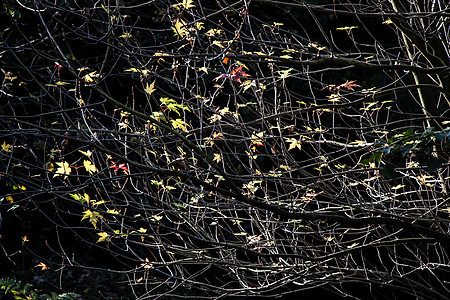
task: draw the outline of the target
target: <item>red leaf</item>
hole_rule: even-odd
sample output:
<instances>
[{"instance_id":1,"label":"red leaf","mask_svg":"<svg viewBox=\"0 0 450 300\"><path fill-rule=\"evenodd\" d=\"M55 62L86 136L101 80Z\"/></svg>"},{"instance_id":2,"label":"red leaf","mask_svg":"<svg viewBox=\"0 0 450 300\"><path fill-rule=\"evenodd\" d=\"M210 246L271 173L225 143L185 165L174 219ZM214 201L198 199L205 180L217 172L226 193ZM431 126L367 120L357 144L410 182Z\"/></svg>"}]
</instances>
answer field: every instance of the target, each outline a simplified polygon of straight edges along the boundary
<instances>
[{"instance_id":1,"label":"red leaf","mask_svg":"<svg viewBox=\"0 0 450 300\"><path fill-rule=\"evenodd\" d=\"M356 84L355 85L356 80L348 81L348 79L345 83L340 85L339 88L347 88L345 89L353 91L355 87L360 87L360 85Z\"/></svg>"},{"instance_id":2,"label":"red leaf","mask_svg":"<svg viewBox=\"0 0 450 300\"><path fill-rule=\"evenodd\" d=\"M128 168L127 168L125 163L122 163L117 166L115 162L113 161L111 161L112 165L108 168L111 168L115 170L113 171L119 171L117 170L122 169L125 173L129 174L129 172Z\"/></svg>"}]
</instances>

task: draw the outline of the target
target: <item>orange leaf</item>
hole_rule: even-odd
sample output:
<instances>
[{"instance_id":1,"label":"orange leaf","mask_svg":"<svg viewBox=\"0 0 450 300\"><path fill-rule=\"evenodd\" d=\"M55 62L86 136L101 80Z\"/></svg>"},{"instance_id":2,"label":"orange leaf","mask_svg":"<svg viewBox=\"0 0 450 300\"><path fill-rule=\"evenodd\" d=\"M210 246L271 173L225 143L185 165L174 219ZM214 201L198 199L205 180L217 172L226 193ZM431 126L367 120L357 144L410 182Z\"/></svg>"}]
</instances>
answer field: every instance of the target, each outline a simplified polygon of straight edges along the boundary
<instances>
[{"instance_id":1,"label":"orange leaf","mask_svg":"<svg viewBox=\"0 0 450 300\"><path fill-rule=\"evenodd\" d=\"M348 81L347 79L346 83L340 85L339 87L342 87L348 89L346 90L350 90L353 91L355 87L360 87L360 85L356 84L355 85L356 80Z\"/></svg>"},{"instance_id":2,"label":"orange leaf","mask_svg":"<svg viewBox=\"0 0 450 300\"><path fill-rule=\"evenodd\" d=\"M42 271L46 270L49 268L42 262L39 263L39 264L34 267L40 267Z\"/></svg>"}]
</instances>

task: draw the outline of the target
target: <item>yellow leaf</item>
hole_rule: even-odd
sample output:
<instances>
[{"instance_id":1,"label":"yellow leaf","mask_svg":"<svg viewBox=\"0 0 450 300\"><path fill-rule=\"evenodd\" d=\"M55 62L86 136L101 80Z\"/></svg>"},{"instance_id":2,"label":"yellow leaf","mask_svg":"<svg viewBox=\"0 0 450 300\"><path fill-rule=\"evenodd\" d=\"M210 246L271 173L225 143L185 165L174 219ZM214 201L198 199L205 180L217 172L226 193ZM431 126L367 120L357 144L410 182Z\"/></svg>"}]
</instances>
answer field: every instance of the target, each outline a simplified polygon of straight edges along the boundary
<instances>
[{"instance_id":1,"label":"yellow leaf","mask_svg":"<svg viewBox=\"0 0 450 300\"><path fill-rule=\"evenodd\" d=\"M286 141L290 143L288 151L293 150L291 149L299 148L297 149L301 150L301 142L298 140L294 138L290 138L286 140Z\"/></svg>"},{"instance_id":2,"label":"yellow leaf","mask_svg":"<svg viewBox=\"0 0 450 300\"><path fill-rule=\"evenodd\" d=\"M143 76L147 76L147 75L149 71L148 69L143 69L132 68L124 70L126 72L130 72L139 73L143 75Z\"/></svg>"},{"instance_id":3,"label":"yellow leaf","mask_svg":"<svg viewBox=\"0 0 450 300\"><path fill-rule=\"evenodd\" d=\"M108 209L107 212L108 213L116 215L120 214L119 213L117 210L113 209Z\"/></svg>"},{"instance_id":4,"label":"yellow leaf","mask_svg":"<svg viewBox=\"0 0 450 300\"><path fill-rule=\"evenodd\" d=\"M129 33L125 33L121 35L120 34L119 38L123 38L127 39L133 36Z\"/></svg>"},{"instance_id":5,"label":"yellow leaf","mask_svg":"<svg viewBox=\"0 0 450 300\"><path fill-rule=\"evenodd\" d=\"M61 86L68 85L71 83L59 81L55 83L57 84L55 85Z\"/></svg>"},{"instance_id":6,"label":"yellow leaf","mask_svg":"<svg viewBox=\"0 0 450 300\"><path fill-rule=\"evenodd\" d=\"M92 154L93 153L89 150L85 152L86 151L78 150L80 152L88 157L90 157Z\"/></svg>"},{"instance_id":7,"label":"yellow leaf","mask_svg":"<svg viewBox=\"0 0 450 300\"><path fill-rule=\"evenodd\" d=\"M145 89L144 89L147 94L150 95L157 89L154 88L155 82L157 80L153 81L154 82L149 85L148 82Z\"/></svg>"},{"instance_id":8,"label":"yellow leaf","mask_svg":"<svg viewBox=\"0 0 450 300\"><path fill-rule=\"evenodd\" d=\"M200 70L198 71L202 71L208 74L208 68L206 67L202 67L198 69Z\"/></svg>"},{"instance_id":9,"label":"yellow leaf","mask_svg":"<svg viewBox=\"0 0 450 300\"><path fill-rule=\"evenodd\" d=\"M280 79L285 79L291 76L290 72L294 69L291 68L283 71L278 71L276 72L280 74ZM289 58L291 58L290 56Z\"/></svg>"},{"instance_id":10,"label":"yellow leaf","mask_svg":"<svg viewBox=\"0 0 450 300\"><path fill-rule=\"evenodd\" d=\"M175 36L177 35L181 37L182 39L186 34L187 29L186 31L185 25L186 25L184 21L177 18L175 21L174 26L172 27Z\"/></svg>"},{"instance_id":11,"label":"yellow leaf","mask_svg":"<svg viewBox=\"0 0 450 300\"><path fill-rule=\"evenodd\" d=\"M219 163L222 159L220 154L218 153L214 153L214 156L213 161L216 161L214 162Z\"/></svg>"},{"instance_id":12,"label":"yellow leaf","mask_svg":"<svg viewBox=\"0 0 450 300\"><path fill-rule=\"evenodd\" d=\"M98 171L96 167L92 162L88 160L84 160L83 164L87 172L89 172L90 175L92 175L96 172Z\"/></svg>"},{"instance_id":13,"label":"yellow leaf","mask_svg":"<svg viewBox=\"0 0 450 300\"><path fill-rule=\"evenodd\" d=\"M26 190L26 187L22 185L17 185L19 186L14 185L13 187L13 191L14 190L20 189L24 191Z\"/></svg>"},{"instance_id":14,"label":"yellow leaf","mask_svg":"<svg viewBox=\"0 0 450 300\"><path fill-rule=\"evenodd\" d=\"M8 195L7 197L6 195L6 200L10 203L14 203L13 198L12 196Z\"/></svg>"},{"instance_id":15,"label":"yellow leaf","mask_svg":"<svg viewBox=\"0 0 450 300\"><path fill-rule=\"evenodd\" d=\"M141 227L138 231L141 233L146 233L147 231L147 229Z\"/></svg>"},{"instance_id":16,"label":"yellow leaf","mask_svg":"<svg viewBox=\"0 0 450 300\"><path fill-rule=\"evenodd\" d=\"M108 240L109 234L106 232L101 232L96 234L100 236L96 243L102 242L106 240L107 238Z\"/></svg>"},{"instance_id":17,"label":"yellow leaf","mask_svg":"<svg viewBox=\"0 0 450 300\"><path fill-rule=\"evenodd\" d=\"M58 167L54 176L55 177L62 175L65 175L65 180L69 174L70 176L71 170L70 165L66 162L56 162L56 163Z\"/></svg>"},{"instance_id":18,"label":"yellow leaf","mask_svg":"<svg viewBox=\"0 0 450 300\"><path fill-rule=\"evenodd\" d=\"M179 9L180 6L185 8L186 9L192 8L196 6L193 4L193 0L183 0L182 3L180 3L172 5L172 7Z\"/></svg>"},{"instance_id":19,"label":"yellow leaf","mask_svg":"<svg viewBox=\"0 0 450 300\"><path fill-rule=\"evenodd\" d=\"M84 212L83 211L83 216L81 220L82 221L86 219L89 219L89 222L96 228L98 221L99 218L102 218L101 214L95 211L88 210Z\"/></svg>"},{"instance_id":20,"label":"yellow leaf","mask_svg":"<svg viewBox=\"0 0 450 300\"><path fill-rule=\"evenodd\" d=\"M193 0L183 0L182 5L185 9L187 9L195 7L194 3L193 5Z\"/></svg>"},{"instance_id":21,"label":"yellow leaf","mask_svg":"<svg viewBox=\"0 0 450 300\"><path fill-rule=\"evenodd\" d=\"M100 76L100 74L95 74L98 72L94 71L90 73L89 73L84 76L83 75L83 79L87 82L94 82L94 78L99 78Z\"/></svg>"},{"instance_id":22,"label":"yellow leaf","mask_svg":"<svg viewBox=\"0 0 450 300\"><path fill-rule=\"evenodd\" d=\"M22 239L22 243L29 242L29 238L28 240L27 236L23 236Z\"/></svg>"},{"instance_id":23,"label":"yellow leaf","mask_svg":"<svg viewBox=\"0 0 450 300\"><path fill-rule=\"evenodd\" d=\"M397 185L391 188L393 190L401 189L402 188L406 186L404 185L401 184Z\"/></svg>"},{"instance_id":24,"label":"yellow leaf","mask_svg":"<svg viewBox=\"0 0 450 300\"><path fill-rule=\"evenodd\" d=\"M161 216L153 215L150 220L153 221L157 222L161 220L163 217L164 216Z\"/></svg>"},{"instance_id":25,"label":"yellow leaf","mask_svg":"<svg viewBox=\"0 0 450 300\"><path fill-rule=\"evenodd\" d=\"M12 145L8 144L6 144L5 140L4 142L1 146L3 151L8 152L12 152Z\"/></svg>"},{"instance_id":26,"label":"yellow leaf","mask_svg":"<svg viewBox=\"0 0 450 300\"><path fill-rule=\"evenodd\" d=\"M187 126L189 126L189 125L185 123L182 119L178 119L174 120L170 120L173 127L176 129L178 128L186 132L187 132Z\"/></svg>"}]
</instances>

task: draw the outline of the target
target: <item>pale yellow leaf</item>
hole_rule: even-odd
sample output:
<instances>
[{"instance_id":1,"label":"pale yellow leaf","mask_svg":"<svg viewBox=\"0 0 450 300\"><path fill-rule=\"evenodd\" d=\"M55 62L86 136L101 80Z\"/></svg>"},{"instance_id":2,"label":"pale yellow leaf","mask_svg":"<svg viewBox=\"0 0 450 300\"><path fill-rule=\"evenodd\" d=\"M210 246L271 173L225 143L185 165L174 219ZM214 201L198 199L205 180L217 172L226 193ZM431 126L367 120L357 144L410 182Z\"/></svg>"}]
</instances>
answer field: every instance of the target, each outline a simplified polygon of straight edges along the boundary
<instances>
[{"instance_id":1,"label":"pale yellow leaf","mask_svg":"<svg viewBox=\"0 0 450 300\"><path fill-rule=\"evenodd\" d=\"M152 81L154 82L149 85L148 82L145 89L144 89L147 94L150 95L156 90L154 86L155 86L155 84L156 80L154 81Z\"/></svg>"},{"instance_id":2,"label":"pale yellow leaf","mask_svg":"<svg viewBox=\"0 0 450 300\"><path fill-rule=\"evenodd\" d=\"M83 164L87 172L89 172L90 175L92 175L96 172L98 171L96 167L92 162L88 160L84 160Z\"/></svg>"},{"instance_id":3,"label":"pale yellow leaf","mask_svg":"<svg viewBox=\"0 0 450 300\"><path fill-rule=\"evenodd\" d=\"M219 163L222 159L221 155L218 153L214 153L214 156L213 161L216 161L214 162Z\"/></svg>"},{"instance_id":4,"label":"pale yellow leaf","mask_svg":"<svg viewBox=\"0 0 450 300\"><path fill-rule=\"evenodd\" d=\"M63 161L65 162L56 162L56 163L58 167L54 176L55 177L62 175L66 175L65 176L66 179L69 174L70 176L71 170L70 166L67 162Z\"/></svg>"}]
</instances>

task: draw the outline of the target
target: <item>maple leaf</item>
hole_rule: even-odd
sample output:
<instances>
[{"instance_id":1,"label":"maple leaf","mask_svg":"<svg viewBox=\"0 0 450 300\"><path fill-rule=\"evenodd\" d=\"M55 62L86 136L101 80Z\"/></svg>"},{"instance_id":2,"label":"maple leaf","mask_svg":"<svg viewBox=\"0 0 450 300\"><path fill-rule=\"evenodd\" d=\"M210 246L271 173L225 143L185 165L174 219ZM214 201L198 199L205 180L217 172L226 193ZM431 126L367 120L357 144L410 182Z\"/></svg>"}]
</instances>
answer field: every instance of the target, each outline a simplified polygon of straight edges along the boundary
<instances>
[{"instance_id":1,"label":"maple leaf","mask_svg":"<svg viewBox=\"0 0 450 300\"><path fill-rule=\"evenodd\" d=\"M108 239L109 235L107 232L101 232L96 234L100 236L96 243L98 243L104 241Z\"/></svg>"},{"instance_id":2,"label":"maple leaf","mask_svg":"<svg viewBox=\"0 0 450 300\"><path fill-rule=\"evenodd\" d=\"M154 82L149 85L148 82L145 89L144 89L147 94L150 95L156 90L154 86L155 85L155 81L157 80L153 81Z\"/></svg>"},{"instance_id":3,"label":"maple leaf","mask_svg":"<svg viewBox=\"0 0 450 300\"><path fill-rule=\"evenodd\" d=\"M244 66L242 65L241 65L235 69L231 71L231 79L232 79L240 83L241 83L241 81L240 77L250 77L250 75L245 73L245 71L242 71L242 70Z\"/></svg>"},{"instance_id":4,"label":"maple leaf","mask_svg":"<svg viewBox=\"0 0 450 300\"><path fill-rule=\"evenodd\" d=\"M87 210L84 213L83 211L83 216L81 220L82 221L86 219L89 219L89 222L95 227L93 228L97 228L97 225L99 218L102 218L101 214L95 211Z\"/></svg>"},{"instance_id":5,"label":"maple leaf","mask_svg":"<svg viewBox=\"0 0 450 300\"><path fill-rule=\"evenodd\" d=\"M92 175L96 172L98 171L96 167L92 162L88 160L84 160L83 164L87 172L89 172L90 175Z\"/></svg>"},{"instance_id":6,"label":"maple leaf","mask_svg":"<svg viewBox=\"0 0 450 300\"><path fill-rule=\"evenodd\" d=\"M286 141L290 143L288 151L289 151L293 149L298 148L300 151L301 149L301 141L298 140L294 138L290 138L286 140Z\"/></svg>"},{"instance_id":7,"label":"maple leaf","mask_svg":"<svg viewBox=\"0 0 450 300\"><path fill-rule=\"evenodd\" d=\"M6 144L5 140L4 142L1 146L3 151L8 152L12 152L12 145L8 144Z\"/></svg>"},{"instance_id":8,"label":"maple leaf","mask_svg":"<svg viewBox=\"0 0 450 300\"><path fill-rule=\"evenodd\" d=\"M360 87L360 85L356 84L355 85L356 80L348 81L348 80L343 84L342 84L337 88L347 88L345 89L353 91L355 87Z\"/></svg>"},{"instance_id":9,"label":"maple leaf","mask_svg":"<svg viewBox=\"0 0 450 300\"><path fill-rule=\"evenodd\" d=\"M186 25L184 21L177 18L174 23L174 25L172 28L174 32L174 35L177 35L181 37L182 39L186 34L186 30L185 25Z\"/></svg>"},{"instance_id":10,"label":"maple leaf","mask_svg":"<svg viewBox=\"0 0 450 300\"><path fill-rule=\"evenodd\" d=\"M184 1L180 4L186 9L187 9L195 7L194 3L193 5L193 0L182 0Z\"/></svg>"},{"instance_id":11,"label":"maple leaf","mask_svg":"<svg viewBox=\"0 0 450 300\"><path fill-rule=\"evenodd\" d=\"M194 3L193 5L193 0L183 0L182 3L180 3L172 5L172 7L176 8L176 9L180 10L180 7L184 7L184 9L187 9L195 7Z\"/></svg>"},{"instance_id":12,"label":"maple leaf","mask_svg":"<svg viewBox=\"0 0 450 300\"><path fill-rule=\"evenodd\" d=\"M83 195L81 195L77 193L78 194L70 194L68 195L74 199L74 200L78 201L82 204L86 202L89 204L90 200L90 196L86 193Z\"/></svg>"},{"instance_id":13,"label":"maple leaf","mask_svg":"<svg viewBox=\"0 0 450 300\"><path fill-rule=\"evenodd\" d=\"M214 153L214 156L213 161L216 161L214 162L219 163L222 159L220 154L218 153Z\"/></svg>"},{"instance_id":14,"label":"maple leaf","mask_svg":"<svg viewBox=\"0 0 450 300\"><path fill-rule=\"evenodd\" d=\"M187 129L188 124L181 119L176 119L174 120L170 120L171 123L174 128L176 129L179 128L185 132L189 131Z\"/></svg>"},{"instance_id":15,"label":"maple leaf","mask_svg":"<svg viewBox=\"0 0 450 300\"><path fill-rule=\"evenodd\" d=\"M56 173L53 177L56 177L61 175L65 175L65 179L70 175L71 171L70 165L66 162L65 161L63 162L56 162L56 163L58 166Z\"/></svg>"},{"instance_id":16,"label":"maple leaf","mask_svg":"<svg viewBox=\"0 0 450 300\"><path fill-rule=\"evenodd\" d=\"M108 168L111 168L115 170L115 171L119 171L117 170L121 169L127 174L129 174L129 170L128 169L125 165L125 163L124 163L117 165L116 164L114 161L111 161L112 165Z\"/></svg>"},{"instance_id":17,"label":"maple leaf","mask_svg":"<svg viewBox=\"0 0 450 300\"><path fill-rule=\"evenodd\" d=\"M34 267L40 267L42 271L46 270L49 268L42 262L39 263L39 264Z\"/></svg>"}]
</instances>

